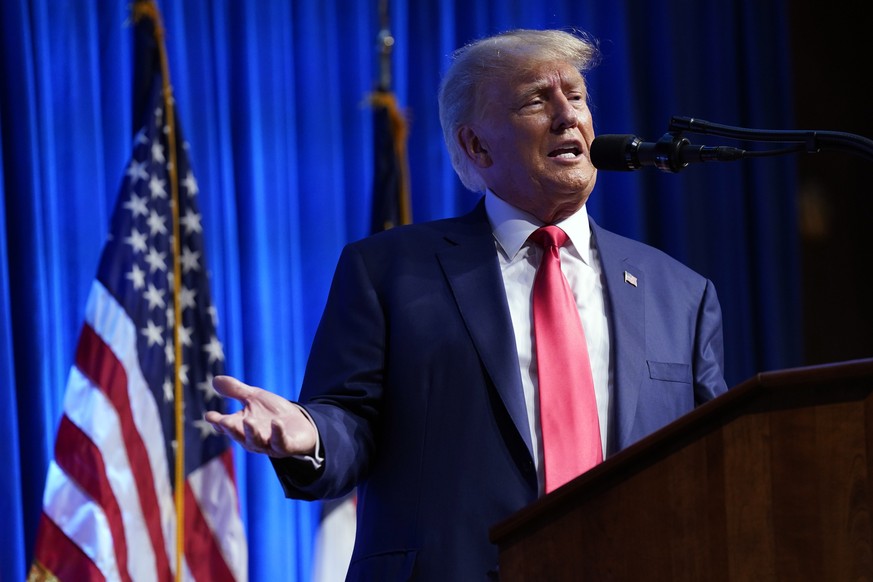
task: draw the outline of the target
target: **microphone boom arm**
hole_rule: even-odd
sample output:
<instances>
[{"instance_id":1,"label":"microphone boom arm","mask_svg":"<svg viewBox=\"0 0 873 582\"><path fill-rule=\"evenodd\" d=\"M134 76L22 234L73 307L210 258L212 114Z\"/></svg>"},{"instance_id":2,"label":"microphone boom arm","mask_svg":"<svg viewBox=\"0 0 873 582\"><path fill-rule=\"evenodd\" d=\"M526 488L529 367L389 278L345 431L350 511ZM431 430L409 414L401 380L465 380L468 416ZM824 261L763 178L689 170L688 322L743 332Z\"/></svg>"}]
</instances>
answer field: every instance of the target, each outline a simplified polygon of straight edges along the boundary
<instances>
[{"instance_id":1,"label":"microphone boom arm","mask_svg":"<svg viewBox=\"0 0 873 582\"><path fill-rule=\"evenodd\" d=\"M751 129L718 124L691 117L672 116L669 126L669 131L678 134L684 132L715 136L747 141L795 143L805 144L806 153L816 153L827 150L851 153L873 160L873 141L860 135L843 132L807 130L773 130Z\"/></svg>"}]
</instances>

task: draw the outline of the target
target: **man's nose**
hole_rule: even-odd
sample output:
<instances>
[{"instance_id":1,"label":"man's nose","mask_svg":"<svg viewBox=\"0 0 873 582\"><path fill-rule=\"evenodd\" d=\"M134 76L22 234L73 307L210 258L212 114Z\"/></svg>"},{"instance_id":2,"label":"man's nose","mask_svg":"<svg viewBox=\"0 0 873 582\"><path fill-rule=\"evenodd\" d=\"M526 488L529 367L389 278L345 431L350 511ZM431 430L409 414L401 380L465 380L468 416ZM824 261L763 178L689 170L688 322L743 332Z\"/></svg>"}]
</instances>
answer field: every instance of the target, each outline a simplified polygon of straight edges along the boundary
<instances>
[{"instance_id":1,"label":"man's nose","mask_svg":"<svg viewBox=\"0 0 873 582\"><path fill-rule=\"evenodd\" d=\"M554 107L552 125L552 130L557 132L564 131L575 126L579 123L578 112L571 102L565 97L562 96L553 101Z\"/></svg>"}]
</instances>

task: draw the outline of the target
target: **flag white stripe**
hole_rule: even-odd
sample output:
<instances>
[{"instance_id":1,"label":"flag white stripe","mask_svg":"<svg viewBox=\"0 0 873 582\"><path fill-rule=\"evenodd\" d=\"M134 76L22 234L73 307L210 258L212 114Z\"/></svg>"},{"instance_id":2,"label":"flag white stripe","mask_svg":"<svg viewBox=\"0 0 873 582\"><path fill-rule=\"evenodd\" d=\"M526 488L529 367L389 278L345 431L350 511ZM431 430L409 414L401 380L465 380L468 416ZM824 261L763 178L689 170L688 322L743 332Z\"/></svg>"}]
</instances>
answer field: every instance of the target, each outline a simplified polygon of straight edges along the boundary
<instances>
[{"instance_id":1,"label":"flag white stripe","mask_svg":"<svg viewBox=\"0 0 873 582\"><path fill-rule=\"evenodd\" d=\"M53 459L49 467L43 501L43 511L64 533L69 539L76 543L108 580L119 580L119 575L114 546L107 519L101 508L80 490L59 467Z\"/></svg>"},{"instance_id":2,"label":"flag white stripe","mask_svg":"<svg viewBox=\"0 0 873 582\"><path fill-rule=\"evenodd\" d=\"M354 495L350 495L340 501L323 516L316 535L312 578L314 582L341 582L345 580L355 542L356 532L356 507Z\"/></svg>"},{"instance_id":3,"label":"flag white stripe","mask_svg":"<svg viewBox=\"0 0 873 582\"><path fill-rule=\"evenodd\" d=\"M118 414L103 392L95 386L74 366L71 370L65 398L65 410L68 418L86 434L99 450L103 458L107 479L120 509L127 549L128 571L135 580L156 580L154 549L150 540L137 489L124 443L119 437L121 430Z\"/></svg>"}]
</instances>

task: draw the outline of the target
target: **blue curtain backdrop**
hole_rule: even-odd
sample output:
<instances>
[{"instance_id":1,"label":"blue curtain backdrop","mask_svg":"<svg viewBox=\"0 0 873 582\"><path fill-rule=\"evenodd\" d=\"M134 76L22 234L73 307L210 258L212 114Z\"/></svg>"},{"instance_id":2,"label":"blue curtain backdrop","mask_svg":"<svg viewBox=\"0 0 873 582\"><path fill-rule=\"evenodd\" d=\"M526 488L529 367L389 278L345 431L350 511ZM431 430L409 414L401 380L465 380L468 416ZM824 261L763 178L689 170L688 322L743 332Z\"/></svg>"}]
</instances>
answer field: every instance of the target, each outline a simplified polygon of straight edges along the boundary
<instances>
[{"instance_id":1,"label":"blue curtain backdrop","mask_svg":"<svg viewBox=\"0 0 873 582\"><path fill-rule=\"evenodd\" d=\"M377 80L378 0L210 1L161 0L178 108L199 186L209 264L229 373L294 398L341 246L368 233L372 176L372 114L363 103ZM3 580L23 580L31 557L46 471L85 304L132 139L132 29L126 24L128 0L4 0L0 5L2 48L0 103L0 196L0 459L5 477L0 485L0 560ZM474 38L509 28L578 27L600 38L604 59L589 79L598 133L634 133L657 140L675 113L733 125L768 128L793 128L786 6L782 0L721 2L624 0L528 2L493 0L394 1L390 11L395 37L394 88L411 121L409 148L414 221L435 219L467 210L477 198L463 190L444 154L434 95L452 49ZM792 160L772 159L692 167L674 176L650 170L627 174L601 173L589 209L602 225L659 247L715 281L724 309L728 382L733 385L758 371L801 364L794 170ZM251 579L307 580L317 505L285 500L266 459L238 453L238 480L249 542Z\"/></svg>"}]
</instances>

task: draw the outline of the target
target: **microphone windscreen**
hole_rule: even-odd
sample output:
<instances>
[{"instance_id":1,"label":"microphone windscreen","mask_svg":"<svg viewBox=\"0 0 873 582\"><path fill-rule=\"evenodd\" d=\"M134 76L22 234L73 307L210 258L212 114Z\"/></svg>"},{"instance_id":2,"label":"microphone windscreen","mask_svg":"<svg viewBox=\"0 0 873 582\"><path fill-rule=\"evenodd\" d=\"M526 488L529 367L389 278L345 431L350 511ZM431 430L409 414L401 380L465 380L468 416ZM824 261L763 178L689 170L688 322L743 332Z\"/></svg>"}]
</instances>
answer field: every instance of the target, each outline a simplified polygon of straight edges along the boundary
<instances>
[{"instance_id":1,"label":"microphone windscreen","mask_svg":"<svg viewBox=\"0 0 873 582\"><path fill-rule=\"evenodd\" d=\"M632 135L605 134L595 137L590 148L591 162L598 169L612 171L629 171L636 169L631 158L631 145L636 138Z\"/></svg>"}]
</instances>

